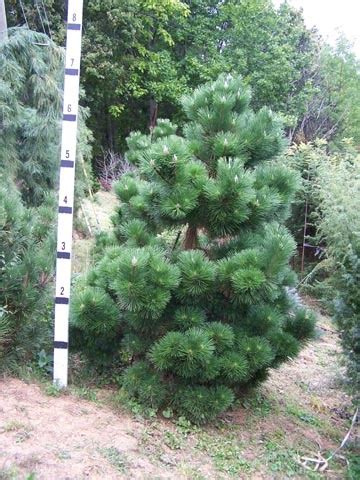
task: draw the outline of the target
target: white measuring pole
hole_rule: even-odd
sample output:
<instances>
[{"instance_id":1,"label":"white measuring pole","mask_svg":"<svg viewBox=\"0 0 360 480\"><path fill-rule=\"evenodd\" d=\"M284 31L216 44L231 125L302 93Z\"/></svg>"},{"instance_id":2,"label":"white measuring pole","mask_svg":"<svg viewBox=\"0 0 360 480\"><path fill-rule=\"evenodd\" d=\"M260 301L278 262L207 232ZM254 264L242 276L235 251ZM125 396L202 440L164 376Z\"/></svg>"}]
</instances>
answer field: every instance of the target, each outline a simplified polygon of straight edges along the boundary
<instances>
[{"instance_id":1,"label":"white measuring pole","mask_svg":"<svg viewBox=\"0 0 360 480\"><path fill-rule=\"evenodd\" d=\"M69 311L71 276L72 236L73 220L75 168L77 137L78 109L80 69L83 0L68 0L68 13L66 47L63 111L60 169L58 218L57 245L56 278L55 311L54 346L54 362L53 381L61 387L67 387L68 371L68 337Z\"/></svg>"}]
</instances>

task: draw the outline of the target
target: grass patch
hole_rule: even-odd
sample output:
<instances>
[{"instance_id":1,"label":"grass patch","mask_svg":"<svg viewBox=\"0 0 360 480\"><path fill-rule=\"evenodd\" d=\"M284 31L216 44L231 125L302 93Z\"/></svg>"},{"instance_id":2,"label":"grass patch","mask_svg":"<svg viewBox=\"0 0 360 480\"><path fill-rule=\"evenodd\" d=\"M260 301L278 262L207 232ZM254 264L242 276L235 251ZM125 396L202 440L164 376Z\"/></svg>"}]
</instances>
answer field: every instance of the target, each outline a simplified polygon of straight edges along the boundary
<instances>
[{"instance_id":1,"label":"grass patch","mask_svg":"<svg viewBox=\"0 0 360 480\"><path fill-rule=\"evenodd\" d=\"M51 383L49 383L45 385L44 392L47 395L53 397L59 397L63 392L64 394L64 389L57 384Z\"/></svg>"},{"instance_id":2,"label":"grass patch","mask_svg":"<svg viewBox=\"0 0 360 480\"><path fill-rule=\"evenodd\" d=\"M79 398L98 403L97 392L93 389L89 387L85 386L80 386L82 387L72 387L71 389L71 393Z\"/></svg>"},{"instance_id":3,"label":"grass patch","mask_svg":"<svg viewBox=\"0 0 360 480\"><path fill-rule=\"evenodd\" d=\"M11 420L4 425L2 429L2 432L15 432L24 429L26 429L27 425L23 423L16 420Z\"/></svg>"},{"instance_id":4,"label":"grass patch","mask_svg":"<svg viewBox=\"0 0 360 480\"><path fill-rule=\"evenodd\" d=\"M243 407L251 412L251 416L255 416L263 418L268 416L269 414L274 412L274 402L269 398L261 393L256 391L242 400L241 403L242 407Z\"/></svg>"},{"instance_id":5,"label":"grass patch","mask_svg":"<svg viewBox=\"0 0 360 480\"><path fill-rule=\"evenodd\" d=\"M286 412L290 415L294 416L295 417L302 422L316 427L319 428L323 426L323 422L317 417L315 416L311 413L298 407L297 405L292 404L288 404L286 407Z\"/></svg>"},{"instance_id":6,"label":"grass patch","mask_svg":"<svg viewBox=\"0 0 360 480\"><path fill-rule=\"evenodd\" d=\"M359 452L355 452L355 449L352 449L348 455L347 454L348 466L346 474L346 478L349 480L358 480L360 477L360 457Z\"/></svg>"},{"instance_id":7,"label":"grass patch","mask_svg":"<svg viewBox=\"0 0 360 480\"><path fill-rule=\"evenodd\" d=\"M164 436L164 442L170 449L175 450L179 450L183 448L184 444L184 439L182 435L176 432L169 431L165 431Z\"/></svg>"},{"instance_id":8,"label":"grass patch","mask_svg":"<svg viewBox=\"0 0 360 480\"><path fill-rule=\"evenodd\" d=\"M0 480L16 480L18 477L17 470L13 467L11 468L0 468Z\"/></svg>"},{"instance_id":9,"label":"grass patch","mask_svg":"<svg viewBox=\"0 0 360 480\"><path fill-rule=\"evenodd\" d=\"M11 467L9 468L0 468L0 480L18 480L19 476L18 471L16 467ZM36 480L36 474L32 472L33 473L27 474L23 477L21 477L25 480Z\"/></svg>"},{"instance_id":10,"label":"grass patch","mask_svg":"<svg viewBox=\"0 0 360 480\"><path fill-rule=\"evenodd\" d=\"M293 447L285 447L273 439L266 441L265 446L265 462L269 471L273 472L274 476L276 474L281 475L281 478L293 477L300 474L304 474L304 470L298 462L298 453ZM322 477L316 473L313 477L311 472L307 472L310 474L306 477L316 479Z\"/></svg>"},{"instance_id":11,"label":"grass patch","mask_svg":"<svg viewBox=\"0 0 360 480\"><path fill-rule=\"evenodd\" d=\"M127 469L127 461L125 455L116 448L114 447L105 447L107 448L103 448L99 449L99 451L103 457L107 459L110 464L118 471L122 473L125 473Z\"/></svg>"},{"instance_id":12,"label":"grass patch","mask_svg":"<svg viewBox=\"0 0 360 480\"><path fill-rule=\"evenodd\" d=\"M241 446L235 437L218 437L216 438L204 433L199 436L197 446L201 451L205 452L212 458L215 468L220 471L226 473L231 476L237 476L243 473L247 473L252 472L253 468L250 462L243 458Z\"/></svg>"},{"instance_id":13,"label":"grass patch","mask_svg":"<svg viewBox=\"0 0 360 480\"><path fill-rule=\"evenodd\" d=\"M181 465L179 469L182 474L188 479L195 480L207 480L208 477L205 477L198 469L191 467L188 465Z\"/></svg>"}]
</instances>

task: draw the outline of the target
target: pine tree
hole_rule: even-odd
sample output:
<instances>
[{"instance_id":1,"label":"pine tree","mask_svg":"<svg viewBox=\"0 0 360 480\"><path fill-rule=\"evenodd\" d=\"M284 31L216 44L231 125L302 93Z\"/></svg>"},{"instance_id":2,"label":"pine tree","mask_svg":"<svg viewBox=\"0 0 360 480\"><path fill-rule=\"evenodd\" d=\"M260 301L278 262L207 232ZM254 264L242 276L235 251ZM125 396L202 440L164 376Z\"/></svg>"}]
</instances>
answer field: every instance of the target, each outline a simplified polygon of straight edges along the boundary
<instances>
[{"instance_id":1,"label":"pine tree","mask_svg":"<svg viewBox=\"0 0 360 480\"><path fill-rule=\"evenodd\" d=\"M188 120L182 136L176 134L177 128L167 120L161 120L148 136L135 132L129 136L127 157L138 169L123 176L115 188L120 204L114 219L114 232L97 245L98 261L87 277L79 282L72 307L74 330L81 345L93 361L99 360L110 369L122 359L129 363L122 377L122 388L134 399L154 408L171 404L177 412L196 422L205 422L226 410L245 387L264 380L269 369L296 355L304 341L313 334L314 316L296 305L289 293L295 279L288 262L295 249L294 240L283 225L296 187L296 179L289 170L270 161L280 152L283 145L281 126L276 116L265 107L256 113L249 109L250 92L239 77L221 75L214 83L206 84L181 100Z\"/></svg>"},{"instance_id":2,"label":"pine tree","mask_svg":"<svg viewBox=\"0 0 360 480\"><path fill-rule=\"evenodd\" d=\"M16 183L26 204L32 206L41 205L49 190L56 189L59 167L61 121L64 68L63 50L50 40L46 35L22 28L11 28L7 42L0 43L0 166ZM88 146L90 134L84 123L87 114L87 110L81 109L80 114L79 142L78 157L89 158L91 151ZM83 169L78 161L77 172L77 194L83 193L85 185Z\"/></svg>"},{"instance_id":3,"label":"pine tree","mask_svg":"<svg viewBox=\"0 0 360 480\"><path fill-rule=\"evenodd\" d=\"M63 52L47 36L24 29L9 29L9 38L0 44L0 267L0 369L14 367L21 362L33 360L41 349L50 345L51 333L51 311L53 303L53 276L55 265L55 228L57 207L56 196L56 187L59 169L63 70ZM78 157L88 157L90 153L88 142L89 132L84 123L83 111L80 123ZM78 194L83 193L82 169L80 164L77 186Z\"/></svg>"},{"instance_id":4,"label":"pine tree","mask_svg":"<svg viewBox=\"0 0 360 480\"><path fill-rule=\"evenodd\" d=\"M56 203L51 195L47 195L46 199L40 207L26 208L23 203L19 192L14 183L0 171L0 352L0 371L6 369L14 369L19 364L33 360L38 352L49 344L51 319L52 297L52 281L54 265L55 238L54 231L54 211Z\"/></svg>"}]
</instances>

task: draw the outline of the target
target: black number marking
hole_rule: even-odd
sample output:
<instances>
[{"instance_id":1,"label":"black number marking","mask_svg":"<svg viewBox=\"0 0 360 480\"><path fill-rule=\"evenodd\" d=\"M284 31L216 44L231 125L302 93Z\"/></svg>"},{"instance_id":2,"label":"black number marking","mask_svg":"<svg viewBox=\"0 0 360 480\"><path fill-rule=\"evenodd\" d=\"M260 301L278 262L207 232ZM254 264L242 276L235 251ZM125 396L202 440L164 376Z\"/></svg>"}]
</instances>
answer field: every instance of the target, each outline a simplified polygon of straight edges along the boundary
<instances>
[{"instance_id":1,"label":"black number marking","mask_svg":"<svg viewBox=\"0 0 360 480\"><path fill-rule=\"evenodd\" d=\"M66 195L63 200L63 201L66 205L68 201L68 199Z\"/></svg>"},{"instance_id":2,"label":"black number marking","mask_svg":"<svg viewBox=\"0 0 360 480\"><path fill-rule=\"evenodd\" d=\"M71 112L72 110L72 106L73 105L69 104L67 106L67 112Z\"/></svg>"},{"instance_id":3,"label":"black number marking","mask_svg":"<svg viewBox=\"0 0 360 480\"><path fill-rule=\"evenodd\" d=\"M61 287L60 290L60 295L63 296L64 294L64 287Z\"/></svg>"},{"instance_id":4,"label":"black number marking","mask_svg":"<svg viewBox=\"0 0 360 480\"><path fill-rule=\"evenodd\" d=\"M65 156L67 160L70 156L70 154L69 150L66 150L65 155Z\"/></svg>"},{"instance_id":5,"label":"black number marking","mask_svg":"<svg viewBox=\"0 0 360 480\"><path fill-rule=\"evenodd\" d=\"M74 64L75 59L73 58L71 58L71 66L75 65Z\"/></svg>"},{"instance_id":6,"label":"black number marking","mask_svg":"<svg viewBox=\"0 0 360 480\"><path fill-rule=\"evenodd\" d=\"M75 12L72 16L72 21L75 22L76 20L76 14Z\"/></svg>"},{"instance_id":7,"label":"black number marking","mask_svg":"<svg viewBox=\"0 0 360 480\"><path fill-rule=\"evenodd\" d=\"M64 251L66 246L65 242L61 242L61 250Z\"/></svg>"}]
</instances>

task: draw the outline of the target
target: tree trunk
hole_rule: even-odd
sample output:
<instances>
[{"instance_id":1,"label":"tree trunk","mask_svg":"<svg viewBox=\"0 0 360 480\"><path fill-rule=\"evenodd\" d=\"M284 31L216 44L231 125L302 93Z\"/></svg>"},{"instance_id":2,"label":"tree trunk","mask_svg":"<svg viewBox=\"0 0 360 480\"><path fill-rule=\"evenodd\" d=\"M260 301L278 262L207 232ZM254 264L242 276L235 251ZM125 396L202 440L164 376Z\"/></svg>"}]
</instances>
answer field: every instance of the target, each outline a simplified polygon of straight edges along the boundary
<instances>
[{"instance_id":1,"label":"tree trunk","mask_svg":"<svg viewBox=\"0 0 360 480\"><path fill-rule=\"evenodd\" d=\"M113 119L111 118L111 114L108 113L107 116L106 120L107 126L107 134L106 132L107 138L107 142L108 148L112 151L114 151L114 144Z\"/></svg>"},{"instance_id":2,"label":"tree trunk","mask_svg":"<svg viewBox=\"0 0 360 480\"><path fill-rule=\"evenodd\" d=\"M150 110L149 115L149 126L150 130L151 130L155 127L157 122L158 108L158 104L155 99L151 98L150 101L149 106Z\"/></svg>"},{"instance_id":3,"label":"tree trunk","mask_svg":"<svg viewBox=\"0 0 360 480\"><path fill-rule=\"evenodd\" d=\"M197 227L189 225L186 232L183 244L183 247L185 250L196 249L199 247L198 242Z\"/></svg>"},{"instance_id":4,"label":"tree trunk","mask_svg":"<svg viewBox=\"0 0 360 480\"><path fill-rule=\"evenodd\" d=\"M7 29L7 22L5 4L5 0L0 0L0 43L1 43L5 42L8 38Z\"/></svg>"}]
</instances>

